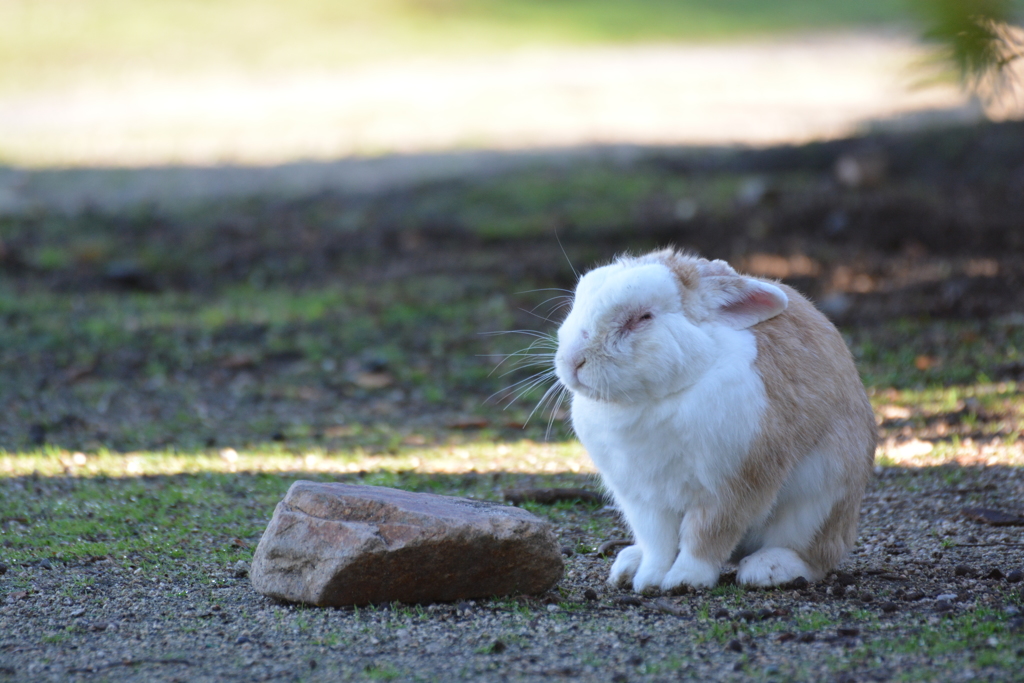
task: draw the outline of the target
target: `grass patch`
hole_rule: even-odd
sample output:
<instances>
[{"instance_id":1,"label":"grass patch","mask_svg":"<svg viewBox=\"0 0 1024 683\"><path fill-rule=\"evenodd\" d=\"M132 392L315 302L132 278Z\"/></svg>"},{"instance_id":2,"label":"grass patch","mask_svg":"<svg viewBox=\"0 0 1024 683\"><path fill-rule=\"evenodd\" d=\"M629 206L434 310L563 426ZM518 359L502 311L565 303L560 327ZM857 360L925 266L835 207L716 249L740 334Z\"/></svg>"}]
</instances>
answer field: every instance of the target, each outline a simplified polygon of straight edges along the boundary
<instances>
[{"instance_id":1,"label":"grass patch","mask_svg":"<svg viewBox=\"0 0 1024 683\"><path fill-rule=\"evenodd\" d=\"M899 639L874 638L852 650L843 658L834 660L829 667L834 671L852 671L873 667L884 661L897 670L892 680L911 682L942 679L955 669L962 676L966 670L991 672L996 675L1004 675L1018 667L1022 660L1019 635L1008 625L1009 617L1003 612L986 608L979 608L925 622L917 627L907 627ZM916 663L913 667L900 667L903 658Z\"/></svg>"},{"instance_id":2,"label":"grass patch","mask_svg":"<svg viewBox=\"0 0 1024 683\"><path fill-rule=\"evenodd\" d=\"M377 681L390 681L397 680L403 677L402 672L398 670L395 666L387 663L371 666L365 668L364 673L367 679Z\"/></svg>"},{"instance_id":3,"label":"grass patch","mask_svg":"<svg viewBox=\"0 0 1024 683\"><path fill-rule=\"evenodd\" d=\"M107 446L120 450L151 449L170 443L188 449L216 444L238 446L274 438L335 449L356 445L394 453L404 444L436 440L430 425L393 427L388 416L410 401L430 410L465 414L490 413L496 426L519 430L546 387L527 390L509 413L488 400L493 394L529 376L528 370L492 372L502 356L527 344L510 336L484 337L479 331L509 329L514 319L508 298L469 293L454 278L392 286L297 292L283 288L232 288L212 294L167 292L156 295L85 294L69 296L39 290L24 297L0 290L0 317L10 322L0 329L0 401L12 410L0 420L0 445L25 447L26 427L36 422L38 431L80 433L62 442L68 447L95 451ZM39 389L54 399L42 413L31 406ZM547 419L542 412L528 436L543 436ZM359 404L359 419L343 408L345 401ZM162 397L157 406L145 398L156 392ZM284 414L270 405L292 405ZM149 416L134 408L149 403ZM243 415L230 405L252 407Z\"/></svg>"},{"instance_id":4,"label":"grass patch","mask_svg":"<svg viewBox=\"0 0 1024 683\"><path fill-rule=\"evenodd\" d=\"M1002 661L1007 655L1012 659L1018 656L1015 651L1019 648L1020 639L1018 635L1011 633L1007 623L1009 620L1005 612L984 608L980 608L965 613L952 615L933 624L925 624L913 634L899 643L893 644L893 651L905 654L926 654L933 657L942 657L966 651L976 652L978 659Z\"/></svg>"},{"instance_id":5,"label":"grass patch","mask_svg":"<svg viewBox=\"0 0 1024 683\"><path fill-rule=\"evenodd\" d=\"M991 406L1013 392L1012 384L1000 384L992 380L1001 367L1021 362L1024 345L1024 326L1003 321L936 321L926 319L907 319L891 322L882 329L847 329L853 351L867 386L911 390L905 396L911 401L924 405L930 409L951 410L959 399L975 397ZM897 338L911 343L895 345L891 342Z\"/></svg>"},{"instance_id":6,"label":"grass patch","mask_svg":"<svg viewBox=\"0 0 1024 683\"><path fill-rule=\"evenodd\" d=\"M170 453L97 454L76 461L70 453L0 454L0 489L3 493L2 520L3 558L10 562L60 561L78 562L107 557L125 565L169 572L176 563L202 557L222 564L250 558L277 502L295 480L343 481L500 501L503 487L516 483L515 469L549 469L564 473L541 477L547 485L588 485L587 476L572 474L583 458L580 449L525 443L514 445L477 445L472 448L420 450L374 465L354 452L343 457L295 455L271 449L261 452L247 452L229 460L219 455ZM539 505L534 512L558 522L572 516L570 510ZM68 588L76 593L91 590L87 581ZM435 472L415 470L422 461ZM500 474L477 474L489 469ZM443 473L446 468L459 471L455 474ZM580 542L594 544L593 537Z\"/></svg>"},{"instance_id":7,"label":"grass patch","mask_svg":"<svg viewBox=\"0 0 1024 683\"><path fill-rule=\"evenodd\" d=\"M4 533L5 553L12 561L28 561L49 558L59 561L75 562L108 555L120 562L141 567L170 569L177 560L205 556L220 563L248 558L266 523L266 505L281 495L289 482L277 477L243 477L211 474L200 476L179 475L175 477L111 479L101 477L66 479L24 478L5 482L5 516L10 520Z\"/></svg>"}]
</instances>

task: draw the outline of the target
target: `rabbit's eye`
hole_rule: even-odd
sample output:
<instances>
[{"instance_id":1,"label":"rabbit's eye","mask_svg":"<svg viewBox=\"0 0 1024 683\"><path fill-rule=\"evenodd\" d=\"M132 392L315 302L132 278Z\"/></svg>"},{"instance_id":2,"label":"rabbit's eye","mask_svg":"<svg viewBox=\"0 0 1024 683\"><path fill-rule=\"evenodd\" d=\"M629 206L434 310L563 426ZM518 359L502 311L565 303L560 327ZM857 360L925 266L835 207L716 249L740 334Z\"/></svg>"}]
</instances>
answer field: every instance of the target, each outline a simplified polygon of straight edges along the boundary
<instances>
[{"instance_id":1,"label":"rabbit's eye","mask_svg":"<svg viewBox=\"0 0 1024 683\"><path fill-rule=\"evenodd\" d=\"M624 333L629 332L634 330L644 323L653 319L653 312L648 311L631 316L628 318L622 328Z\"/></svg>"}]
</instances>

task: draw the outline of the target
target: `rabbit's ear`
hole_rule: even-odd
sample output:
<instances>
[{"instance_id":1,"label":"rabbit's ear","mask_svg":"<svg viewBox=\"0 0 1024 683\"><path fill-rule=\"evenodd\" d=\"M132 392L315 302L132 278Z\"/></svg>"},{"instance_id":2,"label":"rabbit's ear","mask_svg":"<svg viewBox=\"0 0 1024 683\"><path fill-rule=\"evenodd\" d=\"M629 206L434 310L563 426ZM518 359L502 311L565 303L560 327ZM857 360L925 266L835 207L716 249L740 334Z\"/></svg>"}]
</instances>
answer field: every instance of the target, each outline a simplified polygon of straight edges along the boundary
<instances>
[{"instance_id":1,"label":"rabbit's ear","mask_svg":"<svg viewBox=\"0 0 1024 683\"><path fill-rule=\"evenodd\" d=\"M738 276L712 276L702 278L700 287L704 290L711 318L736 329L743 329L771 318L785 310L788 304L788 297L779 287L756 279Z\"/></svg>"}]
</instances>

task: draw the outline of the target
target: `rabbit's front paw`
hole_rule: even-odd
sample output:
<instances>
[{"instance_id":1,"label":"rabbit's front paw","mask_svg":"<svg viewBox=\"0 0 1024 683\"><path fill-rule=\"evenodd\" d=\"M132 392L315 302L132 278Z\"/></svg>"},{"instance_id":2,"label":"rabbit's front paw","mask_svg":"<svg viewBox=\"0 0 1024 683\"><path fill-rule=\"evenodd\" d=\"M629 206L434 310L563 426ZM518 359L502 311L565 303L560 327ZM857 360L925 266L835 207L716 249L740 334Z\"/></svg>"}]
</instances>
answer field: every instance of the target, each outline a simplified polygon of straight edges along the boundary
<instances>
[{"instance_id":1,"label":"rabbit's front paw","mask_svg":"<svg viewBox=\"0 0 1024 683\"><path fill-rule=\"evenodd\" d=\"M817 581L824 577L822 573L811 569L797 553L789 548L774 547L763 549L742 559L738 565L737 580L739 584L763 587L778 585L802 577L810 581Z\"/></svg>"},{"instance_id":2,"label":"rabbit's front paw","mask_svg":"<svg viewBox=\"0 0 1024 683\"><path fill-rule=\"evenodd\" d=\"M720 572L719 566L693 556L688 553L681 552L661 583L660 588L665 591L670 591L684 585L696 588L707 588L716 585Z\"/></svg>"},{"instance_id":3,"label":"rabbit's front paw","mask_svg":"<svg viewBox=\"0 0 1024 683\"><path fill-rule=\"evenodd\" d=\"M659 562L654 558L645 556L636 572L632 582L632 587L635 592L642 592L648 589L660 589L663 580L670 565L669 562Z\"/></svg>"},{"instance_id":4,"label":"rabbit's front paw","mask_svg":"<svg viewBox=\"0 0 1024 683\"><path fill-rule=\"evenodd\" d=\"M633 545L625 548L619 552L612 566L607 583L617 587L624 587L632 581L637 572L643 558L642 550L639 545Z\"/></svg>"}]
</instances>

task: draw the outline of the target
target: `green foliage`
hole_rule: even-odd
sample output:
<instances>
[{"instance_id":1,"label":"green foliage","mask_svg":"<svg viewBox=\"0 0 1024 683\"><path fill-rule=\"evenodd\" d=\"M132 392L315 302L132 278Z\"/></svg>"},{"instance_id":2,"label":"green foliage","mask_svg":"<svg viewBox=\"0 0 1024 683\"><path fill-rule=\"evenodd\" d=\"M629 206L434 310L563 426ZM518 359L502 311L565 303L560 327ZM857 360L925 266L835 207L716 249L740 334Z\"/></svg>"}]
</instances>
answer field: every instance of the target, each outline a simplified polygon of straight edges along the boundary
<instances>
[{"instance_id":1,"label":"green foliage","mask_svg":"<svg viewBox=\"0 0 1024 683\"><path fill-rule=\"evenodd\" d=\"M717 597L737 598L741 596L745 593L745 589L741 586L734 584L720 584L711 589L711 595Z\"/></svg>"},{"instance_id":2,"label":"green foliage","mask_svg":"<svg viewBox=\"0 0 1024 683\"><path fill-rule=\"evenodd\" d=\"M822 612L815 611L798 613L795 617L796 628L801 631L819 631L823 629L836 626L836 619Z\"/></svg>"},{"instance_id":3,"label":"green foliage","mask_svg":"<svg viewBox=\"0 0 1024 683\"><path fill-rule=\"evenodd\" d=\"M672 656L661 661L643 664L643 670L644 674L649 675L665 674L681 670L687 664L687 660L677 656Z\"/></svg>"},{"instance_id":4,"label":"green foliage","mask_svg":"<svg viewBox=\"0 0 1024 683\"><path fill-rule=\"evenodd\" d=\"M1010 28L1021 19L1024 6L1019 0L917 0L914 4L927 23L925 37L941 45L946 59L954 66L963 82L970 87L976 87L987 78L995 77L1012 62L1024 56L1024 33Z\"/></svg>"}]
</instances>

